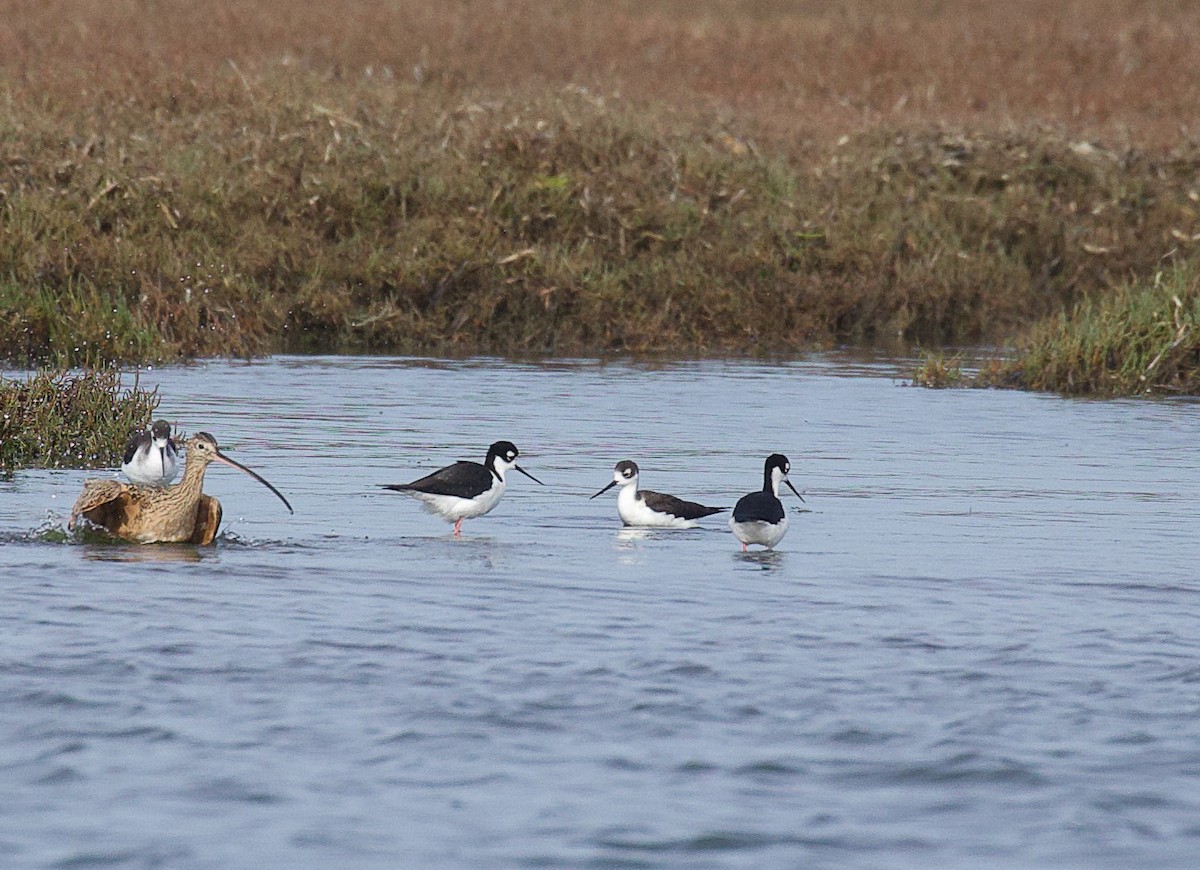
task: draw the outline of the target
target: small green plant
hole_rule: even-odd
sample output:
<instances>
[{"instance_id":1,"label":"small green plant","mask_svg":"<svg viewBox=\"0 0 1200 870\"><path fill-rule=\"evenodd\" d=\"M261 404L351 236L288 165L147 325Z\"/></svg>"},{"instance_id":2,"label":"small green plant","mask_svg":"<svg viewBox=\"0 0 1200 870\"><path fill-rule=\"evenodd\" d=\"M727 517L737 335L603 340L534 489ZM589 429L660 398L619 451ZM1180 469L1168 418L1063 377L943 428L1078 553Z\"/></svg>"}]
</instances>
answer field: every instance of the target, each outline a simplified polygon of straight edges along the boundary
<instances>
[{"instance_id":1,"label":"small green plant","mask_svg":"<svg viewBox=\"0 0 1200 870\"><path fill-rule=\"evenodd\" d=\"M7 473L22 467L65 468L111 467L116 465L129 434L147 425L160 400L156 392L144 390L135 385L123 390L120 374L110 368L79 372L40 372L25 380L0 379L0 471Z\"/></svg>"}]
</instances>

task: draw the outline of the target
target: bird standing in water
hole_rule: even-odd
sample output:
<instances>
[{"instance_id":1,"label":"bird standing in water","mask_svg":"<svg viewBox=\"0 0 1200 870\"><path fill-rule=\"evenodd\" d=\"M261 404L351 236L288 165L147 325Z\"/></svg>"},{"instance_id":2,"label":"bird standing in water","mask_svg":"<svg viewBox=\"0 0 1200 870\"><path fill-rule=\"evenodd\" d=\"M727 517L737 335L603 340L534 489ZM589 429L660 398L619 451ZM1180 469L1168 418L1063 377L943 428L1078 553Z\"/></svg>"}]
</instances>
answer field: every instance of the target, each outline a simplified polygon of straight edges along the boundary
<instances>
[{"instance_id":1,"label":"bird standing in water","mask_svg":"<svg viewBox=\"0 0 1200 870\"><path fill-rule=\"evenodd\" d=\"M784 481L800 500L804 501L787 476L790 469L790 463L786 456L773 454L766 459L764 470L764 481L762 490L747 494L737 502L729 522L732 532L742 544L742 551L746 552L749 544L759 544L771 549L782 539L787 530L788 522L779 494L779 484Z\"/></svg>"},{"instance_id":2,"label":"bird standing in water","mask_svg":"<svg viewBox=\"0 0 1200 870\"><path fill-rule=\"evenodd\" d=\"M505 472L514 469L538 483L543 483L517 465L518 449L510 441L498 441L490 445L484 464L468 461L459 461L418 480L405 484L380 485L385 488L419 498L426 510L454 523L454 536L460 536L463 519L484 516L497 505L506 490Z\"/></svg>"}]
</instances>

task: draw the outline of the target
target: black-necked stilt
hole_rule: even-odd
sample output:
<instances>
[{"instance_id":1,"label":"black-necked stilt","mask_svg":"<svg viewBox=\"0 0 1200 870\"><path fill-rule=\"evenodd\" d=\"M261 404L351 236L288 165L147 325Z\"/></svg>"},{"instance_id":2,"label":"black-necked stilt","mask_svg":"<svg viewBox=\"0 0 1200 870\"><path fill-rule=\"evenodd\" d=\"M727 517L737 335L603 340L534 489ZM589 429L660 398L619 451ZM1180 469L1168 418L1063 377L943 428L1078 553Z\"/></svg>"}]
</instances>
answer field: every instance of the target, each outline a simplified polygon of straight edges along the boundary
<instances>
[{"instance_id":1,"label":"black-necked stilt","mask_svg":"<svg viewBox=\"0 0 1200 870\"><path fill-rule=\"evenodd\" d=\"M780 481L785 482L800 500L804 501L787 476L790 469L790 463L786 456L773 454L766 459L764 470L764 483L761 491L753 492L740 498L736 504L729 524L733 533L742 544L743 553L747 550L747 544L759 544L771 549L782 539L787 529L788 522L782 503L778 497Z\"/></svg>"},{"instance_id":2,"label":"black-necked stilt","mask_svg":"<svg viewBox=\"0 0 1200 870\"><path fill-rule=\"evenodd\" d=\"M510 441L498 441L490 446L484 464L468 461L459 461L411 483L380 486L411 495L421 500L426 510L454 523L454 535L460 535L463 519L484 516L497 505L505 490L505 471L514 469L538 483L543 483L517 465L518 449Z\"/></svg>"},{"instance_id":3,"label":"black-necked stilt","mask_svg":"<svg viewBox=\"0 0 1200 870\"><path fill-rule=\"evenodd\" d=\"M154 422L150 430L137 433L127 443L121 468L126 477L135 484L154 486L165 486L173 481L179 470L178 451L171 435L170 423L160 420Z\"/></svg>"},{"instance_id":4,"label":"black-necked stilt","mask_svg":"<svg viewBox=\"0 0 1200 870\"><path fill-rule=\"evenodd\" d=\"M639 468L636 463L627 460L616 463L612 482L589 498L594 498L606 492L614 486L621 486L618 498L618 514L626 526L634 526L670 528L695 528L698 524L696 520L728 509L724 507L711 507L683 500L671 495L650 491L638 491Z\"/></svg>"}]
</instances>

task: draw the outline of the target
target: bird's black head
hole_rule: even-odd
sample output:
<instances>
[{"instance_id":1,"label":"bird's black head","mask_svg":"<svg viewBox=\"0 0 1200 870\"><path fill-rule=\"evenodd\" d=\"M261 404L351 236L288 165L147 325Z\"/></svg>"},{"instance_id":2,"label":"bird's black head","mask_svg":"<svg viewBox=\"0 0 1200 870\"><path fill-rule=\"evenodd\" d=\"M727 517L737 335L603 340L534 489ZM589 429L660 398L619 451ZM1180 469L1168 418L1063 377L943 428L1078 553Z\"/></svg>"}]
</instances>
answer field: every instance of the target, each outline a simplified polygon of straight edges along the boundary
<instances>
[{"instance_id":1,"label":"bird's black head","mask_svg":"<svg viewBox=\"0 0 1200 870\"><path fill-rule=\"evenodd\" d=\"M489 451L489 464L492 457L498 457L506 463L514 463L520 454L517 448L511 441L497 441L490 446Z\"/></svg>"},{"instance_id":2,"label":"bird's black head","mask_svg":"<svg viewBox=\"0 0 1200 870\"><path fill-rule=\"evenodd\" d=\"M620 475L623 479L628 480L639 474L639 468L634 461L624 460L617 463L615 468L616 473Z\"/></svg>"},{"instance_id":3,"label":"bird's black head","mask_svg":"<svg viewBox=\"0 0 1200 870\"><path fill-rule=\"evenodd\" d=\"M485 464L493 474L502 479L504 471L511 468L540 484L542 482L519 466L516 461L519 455L518 448L510 441L499 441L491 444Z\"/></svg>"},{"instance_id":4,"label":"bird's black head","mask_svg":"<svg viewBox=\"0 0 1200 870\"><path fill-rule=\"evenodd\" d=\"M785 483L800 500L805 501L798 491L788 478L790 470L790 463L786 456L779 454L773 454L765 461L764 478L764 491L777 493L780 481Z\"/></svg>"}]
</instances>

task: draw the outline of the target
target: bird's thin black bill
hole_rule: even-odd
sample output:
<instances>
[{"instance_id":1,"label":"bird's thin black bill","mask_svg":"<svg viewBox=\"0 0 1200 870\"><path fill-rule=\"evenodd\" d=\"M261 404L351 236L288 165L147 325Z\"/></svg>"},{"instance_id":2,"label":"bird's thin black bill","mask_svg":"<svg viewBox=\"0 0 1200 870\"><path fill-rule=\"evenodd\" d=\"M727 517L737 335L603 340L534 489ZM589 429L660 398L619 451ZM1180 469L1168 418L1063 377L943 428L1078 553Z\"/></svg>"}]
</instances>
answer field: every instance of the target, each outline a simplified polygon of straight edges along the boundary
<instances>
[{"instance_id":1,"label":"bird's thin black bill","mask_svg":"<svg viewBox=\"0 0 1200 870\"><path fill-rule=\"evenodd\" d=\"M514 465L513 468L522 474L534 481L540 485L544 485L543 483L531 474L526 471L518 465Z\"/></svg>"},{"instance_id":2,"label":"bird's thin black bill","mask_svg":"<svg viewBox=\"0 0 1200 870\"><path fill-rule=\"evenodd\" d=\"M787 485L798 498L803 502L806 502L790 481L785 479L784 481Z\"/></svg>"},{"instance_id":3,"label":"bird's thin black bill","mask_svg":"<svg viewBox=\"0 0 1200 870\"><path fill-rule=\"evenodd\" d=\"M603 494L609 490L613 487L617 485L617 481L613 480L599 491L592 496L589 497L589 500L593 499Z\"/></svg>"}]
</instances>

